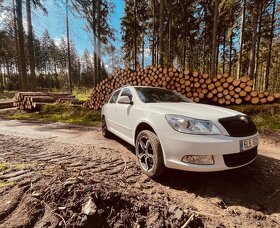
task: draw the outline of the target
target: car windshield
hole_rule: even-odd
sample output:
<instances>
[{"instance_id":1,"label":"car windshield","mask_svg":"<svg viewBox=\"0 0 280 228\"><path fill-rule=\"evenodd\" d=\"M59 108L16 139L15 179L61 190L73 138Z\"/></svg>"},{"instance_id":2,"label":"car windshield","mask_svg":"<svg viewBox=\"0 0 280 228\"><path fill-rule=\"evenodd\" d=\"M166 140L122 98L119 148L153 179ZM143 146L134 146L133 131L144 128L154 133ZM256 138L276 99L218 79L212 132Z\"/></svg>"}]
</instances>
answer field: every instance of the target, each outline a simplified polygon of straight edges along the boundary
<instances>
[{"instance_id":1,"label":"car windshield","mask_svg":"<svg viewBox=\"0 0 280 228\"><path fill-rule=\"evenodd\" d=\"M189 103L192 102L192 101L182 95L170 90L158 88L144 87L135 87L135 89L138 95L142 102L147 103L156 103L175 102L185 102Z\"/></svg>"}]
</instances>

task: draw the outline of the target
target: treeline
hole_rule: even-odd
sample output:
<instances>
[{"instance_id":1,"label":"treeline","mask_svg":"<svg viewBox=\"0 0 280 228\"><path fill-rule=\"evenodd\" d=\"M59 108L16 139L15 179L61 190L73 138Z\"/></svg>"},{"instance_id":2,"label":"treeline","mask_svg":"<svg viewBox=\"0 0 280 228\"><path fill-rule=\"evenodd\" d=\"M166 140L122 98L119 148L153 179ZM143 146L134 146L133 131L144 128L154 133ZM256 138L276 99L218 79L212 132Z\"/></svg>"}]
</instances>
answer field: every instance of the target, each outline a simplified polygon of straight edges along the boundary
<instances>
[{"instance_id":1,"label":"treeline","mask_svg":"<svg viewBox=\"0 0 280 228\"><path fill-rule=\"evenodd\" d=\"M132 70L152 64L181 69L187 68L191 71L197 71L201 73L208 73L212 79L220 74L226 73L235 78L247 75L255 82L254 88L260 91L269 91L274 92L280 89L280 39L279 35L280 27L279 0L125 0L124 14L121 20L122 43L120 49L111 44L115 39L115 30L109 22L115 10L115 5L120 3L110 0L74 0L54 1L62 10L65 23L66 38L59 41L53 40L46 31L42 37L35 37L32 21L32 12L39 11L47 12L43 0L0 0L0 11L6 11L8 16L0 26L0 91L4 89L11 89L32 90L48 88L71 88L75 85L95 86L100 81L107 77L103 60L105 59L113 67L125 67ZM79 57L71 40L71 24L69 20L69 12L86 21L85 28L92 38L92 54L85 50L82 57ZM23 21L28 25L23 27Z\"/></svg>"},{"instance_id":2,"label":"treeline","mask_svg":"<svg viewBox=\"0 0 280 228\"><path fill-rule=\"evenodd\" d=\"M125 5L125 13L122 19L123 37L123 49L126 53L125 57L126 67L135 69L140 66L144 68L145 53L146 49L150 50L152 64L160 64L164 66L176 67L180 69L186 68L204 73L209 73L212 78L219 74L226 73L237 78L246 75L255 80L255 88L259 90L269 90L274 91L280 88L280 77L278 76L280 68L279 11L279 0L160 0L126 0Z\"/></svg>"},{"instance_id":3,"label":"treeline","mask_svg":"<svg viewBox=\"0 0 280 228\"><path fill-rule=\"evenodd\" d=\"M7 16L0 27L0 92L6 89L19 89L23 91L33 90L32 91L56 88L56 89L67 88L71 91L73 86L93 86L108 76L107 75L101 56L104 50L110 53L115 52L109 44L109 40L115 39L111 28L108 24L108 18L113 8L113 4L107 0L87 1L83 0L75 1L58 1L55 3L64 10L66 37L56 41L51 38L49 32L46 30L41 38L35 37L32 21L32 12L40 10L47 14L47 10L44 6L43 1L37 0L28 0L24 1L20 0L5 0L0 2L0 12L5 11ZM70 11L79 16L87 19L86 29L92 33L94 50L91 55L88 50L84 50L83 56L79 57L73 43L71 42L71 38L69 16ZM23 25L23 21L27 22L26 31Z\"/></svg>"},{"instance_id":4,"label":"treeline","mask_svg":"<svg viewBox=\"0 0 280 228\"><path fill-rule=\"evenodd\" d=\"M46 30L40 38L34 36L34 60L36 79L36 90L61 89L67 89L69 85L67 71L67 59L68 55L67 50L67 42L65 38L61 38L60 40L55 40L51 38L49 32ZM14 41L13 30L1 30L0 33L1 52L0 65L1 69L0 78L0 90L17 90L21 88L20 83L18 59L17 60L16 47ZM73 86L94 86L94 69L92 56L86 48L81 58L78 55L76 49L72 41L70 44L70 60ZM31 90L32 79L30 73L31 63L28 55L26 56L27 80L28 90ZM25 44L24 49L26 54L28 52L28 45ZM102 73L105 75L106 71Z\"/></svg>"}]
</instances>

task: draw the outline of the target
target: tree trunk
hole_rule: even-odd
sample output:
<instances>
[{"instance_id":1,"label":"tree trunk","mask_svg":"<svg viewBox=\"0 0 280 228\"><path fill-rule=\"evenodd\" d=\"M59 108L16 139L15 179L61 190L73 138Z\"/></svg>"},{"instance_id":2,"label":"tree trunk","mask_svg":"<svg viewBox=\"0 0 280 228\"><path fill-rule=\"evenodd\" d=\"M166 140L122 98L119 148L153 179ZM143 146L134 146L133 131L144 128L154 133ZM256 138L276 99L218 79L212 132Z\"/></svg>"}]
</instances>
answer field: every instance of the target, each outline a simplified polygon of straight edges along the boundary
<instances>
[{"instance_id":1,"label":"tree trunk","mask_svg":"<svg viewBox=\"0 0 280 228\"><path fill-rule=\"evenodd\" d=\"M218 12L219 0L214 0L214 14L213 27L212 40L211 57L211 65L210 76L212 80L216 71L216 63L217 45L217 36L218 18Z\"/></svg>"},{"instance_id":2,"label":"tree trunk","mask_svg":"<svg viewBox=\"0 0 280 228\"><path fill-rule=\"evenodd\" d=\"M155 64L158 64L159 62L159 53L157 52L159 52L158 48L159 50L158 46L159 48L158 41L158 37L156 37L155 52Z\"/></svg>"},{"instance_id":3,"label":"tree trunk","mask_svg":"<svg viewBox=\"0 0 280 228\"><path fill-rule=\"evenodd\" d=\"M97 36L96 31L96 6L95 1L92 1L92 25L93 39L93 43L94 51L93 49L94 66L94 72L93 79L94 87L96 86L97 82L97 55L96 51L97 47L96 34Z\"/></svg>"},{"instance_id":4,"label":"tree trunk","mask_svg":"<svg viewBox=\"0 0 280 228\"><path fill-rule=\"evenodd\" d=\"M156 64L155 63L155 38L156 40L155 35L155 19L156 21L155 12L155 1L157 0L153 0L153 18L152 33L152 65Z\"/></svg>"},{"instance_id":5,"label":"tree trunk","mask_svg":"<svg viewBox=\"0 0 280 228\"><path fill-rule=\"evenodd\" d=\"M274 28L275 12L276 4L276 0L274 0L273 4L273 8L271 22L270 37L269 50L267 62L266 75L265 86L265 90L268 90L269 86L269 75L270 71L271 57L272 48L272 44L274 33Z\"/></svg>"},{"instance_id":6,"label":"tree trunk","mask_svg":"<svg viewBox=\"0 0 280 228\"><path fill-rule=\"evenodd\" d=\"M256 39L257 39L257 25L258 15L259 7L260 6L256 5L252 8L251 15L252 13L252 34L251 45L249 61L248 75L253 81L254 77L255 61Z\"/></svg>"},{"instance_id":7,"label":"tree trunk","mask_svg":"<svg viewBox=\"0 0 280 228\"><path fill-rule=\"evenodd\" d=\"M17 21L18 31L18 37L19 55L19 62L20 66L21 88L22 91L26 91L28 90L27 86L27 82L26 63L25 55L24 42L24 34L22 18L22 0L16 0Z\"/></svg>"},{"instance_id":8,"label":"tree trunk","mask_svg":"<svg viewBox=\"0 0 280 228\"><path fill-rule=\"evenodd\" d=\"M35 62L34 49L34 45L33 40L34 40L33 36L32 21L31 8L31 4L30 0L26 0L26 9L27 17L28 35L28 45L29 55L30 69L31 81L30 85L31 91L36 91L36 83L35 66Z\"/></svg>"},{"instance_id":9,"label":"tree trunk","mask_svg":"<svg viewBox=\"0 0 280 228\"><path fill-rule=\"evenodd\" d=\"M172 22L171 9L172 11L171 6L171 1L169 2L168 17L168 59L167 57L168 65L170 66L172 65L171 56L171 40L172 42L171 38Z\"/></svg>"},{"instance_id":10,"label":"tree trunk","mask_svg":"<svg viewBox=\"0 0 280 228\"><path fill-rule=\"evenodd\" d=\"M171 22L169 18L168 25L168 58L167 56L168 65L171 66Z\"/></svg>"},{"instance_id":11,"label":"tree trunk","mask_svg":"<svg viewBox=\"0 0 280 228\"><path fill-rule=\"evenodd\" d=\"M261 2L260 15L258 30L257 47L256 59L255 74L255 82L254 87L257 88L259 79L258 75L259 61L259 52L261 36L262 21L263 13L263 5Z\"/></svg>"},{"instance_id":12,"label":"tree trunk","mask_svg":"<svg viewBox=\"0 0 280 228\"><path fill-rule=\"evenodd\" d=\"M162 66L163 64L163 42L164 30L163 32L164 28L164 1L162 0L160 0L160 19L159 23L160 21L159 32L159 62Z\"/></svg>"},{"instance_id":13,"label":"tree trunk","mask_svg":"<svg viewBox=\"0 0 280 228\"><path fill-rule=\"evenodd\" d=\"M134 68L135 72L137 68L137 36L136 32L137 16L137 11L136 4L136 0L134 0L134 23L135 21L134 30Z\"/></svg>"},{"instance_id":14,"label":"tree trunk","mask_svg":"<svg viewBox=\"0 0 280 228\"><path fill-rule=\"evenodd\" d=\"M67 41L67 60L68 74L69 92L72 93L72 80L71 63L70 41L69 24L69 15L68 17L69 11L68 13L69 9L68 0L66 0L66 25Z\"/></svg>"},{"instance_id":15,"label":"tree trunk","mask_svg":"<svg viewBox=\"0 0 280 228\"><path fill-rule=\"evenodd\" d=\"M224 30L223 39L223 56L222 71L223 75L225 72L225 53L226 49L225 51L226 47L226 30Z\"/></svg>"},{"instance_id":16,"label":"tree trunk","mask_svg":"<svg viewBox=\"0 0 280 228\"><path fill-rule=\"evenodd\" d=\"M145 37L143 34L142 47L142 67L144 70L144 65L145 61L144 63L145 53Z\"/></svg>"},{"instance_id":17,"label":"tree trunk","mask_svg":"<svg viewBox=\"0 0 280 228\"><path fill-rule=\"evenodd\" d=\"M246 0L243 0L242 3L242 14L241 25L241 29L239 41L239 48L240 46L239 50L238 61L237 72L237 76L238 80L240 78L242 62L243 43L243 37L245 25L245 21L246 5Z\"/></svg>"},{"instance_id":18,"label":"tree trunk","mask_svg":"<svg viewBox=\"0 0 280 228\"><path fill-rule=\"evenodd\" d=\"M3 94L4 88L3 77L4 75L2 71L0 70L0 94ZM0 69L3 69L2 68L1 63L0 65Z\"/></svg>"},{"instance_id":19,"label":"tree trunk","mask_svg":"<svg viewBox=\"0 0 280 228\"><path fill-rule=\"evenodd\" d=\"M229 46L230 44L229 51L229 76L231 76L232 68L232 50L233 36L233 24L232 24L230 37L230 41Z\"/></svg>"},{"instance_id":20,"label":"tree trunk","mask_svg":"<svg viewBox=\"0 0 280 228\"><path fill-rule=\"evenodd\" d=\"M221 32L219 27L218 32L217 44L216 47L217 48L216 52L217 50L216 55L216 59L215 63L216 61L215 71L215 75L219 74L218 73L219 60L220 50L219 48L220 44L220 38Z\"/></svg>"},{"instance_id":21,"label":"tree trunk","mask_svg":"<svg viewBox=\"0 0 280 228\"><path fill-rule=\"evenodd\" d=\"M18 38L18 33L17 24L16 11L16 7L15 0L13 0L13 18L14 34L16 55L15 65L18 67L15 67L17 71L18 75L19 85L19 87L21 87L21 83L20 76L19 76L21 71L20 67L19 52L19 48L18 43L19 45Z\"/></svg>"},{"instance_id":22,"label":"tree trunk","mask_svg":"<svg viewBox=\"0 0 280 228\"><path fill-rule=\"evenodd\" d=\"M97 31L97 55L98 59L97 64L97 68L98 82L102 81L101 80L101 56L100 58L101 52L101 21L101 0L97 0Z\"/></svg>"}]
</instances>

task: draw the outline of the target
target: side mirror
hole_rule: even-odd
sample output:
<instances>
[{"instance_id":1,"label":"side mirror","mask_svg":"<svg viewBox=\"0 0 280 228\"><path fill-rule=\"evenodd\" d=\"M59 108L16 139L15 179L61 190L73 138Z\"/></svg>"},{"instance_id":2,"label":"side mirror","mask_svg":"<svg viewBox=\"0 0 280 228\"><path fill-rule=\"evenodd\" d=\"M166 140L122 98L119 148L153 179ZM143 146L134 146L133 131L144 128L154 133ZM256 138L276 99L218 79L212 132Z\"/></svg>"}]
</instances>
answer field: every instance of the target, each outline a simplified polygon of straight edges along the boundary
<instances>
[{"instance_id":1,"label":"side mirror","mask_svg":"<svg viewBox=\"0 0 280 228\"><path fill-rule=\"evenodd\" d=\"M127 96L121 96L117 99L117 103L126 104L132 104L132 103L131 99Z\"/></svg>"}]
</instances>

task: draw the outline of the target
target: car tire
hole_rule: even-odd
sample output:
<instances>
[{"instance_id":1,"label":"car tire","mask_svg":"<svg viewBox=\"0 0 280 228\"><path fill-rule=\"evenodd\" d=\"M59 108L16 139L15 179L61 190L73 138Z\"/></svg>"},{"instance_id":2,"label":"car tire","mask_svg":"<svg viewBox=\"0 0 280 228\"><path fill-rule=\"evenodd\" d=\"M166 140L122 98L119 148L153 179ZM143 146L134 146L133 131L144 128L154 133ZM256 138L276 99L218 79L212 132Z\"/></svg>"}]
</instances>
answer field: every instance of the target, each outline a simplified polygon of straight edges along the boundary
<instances>
[{"instance_id":1,"label":"car tire","mask_svg":"<svg viewBox=\"0 0 280 228\"><path fill-rule=\"evenodd\" d=\"M142 130L138 135L136 141L136 153L138 165L139 165L143 173L144 173L151 178L155 178L158 177L163 174L166 169L165 165L164 164L163 154L160 142L156 134L148 130Z\"/></svg>"},{"instance_id":2,"label":"car tire","mask_svg":"<svg viewBox=\"0 0 280 228\"><path fill-rule=\"evenodd\" d=\"M111 138L112 134L108 129L107 126L105 118L105 116L103 116L102 119L102 135L106 138Z\"/></svg>"}]
</instances>

